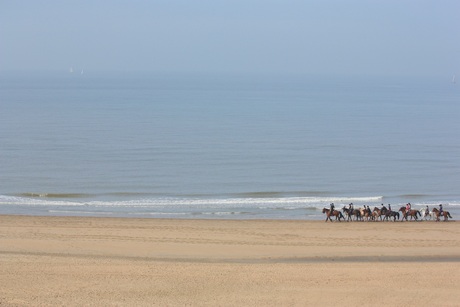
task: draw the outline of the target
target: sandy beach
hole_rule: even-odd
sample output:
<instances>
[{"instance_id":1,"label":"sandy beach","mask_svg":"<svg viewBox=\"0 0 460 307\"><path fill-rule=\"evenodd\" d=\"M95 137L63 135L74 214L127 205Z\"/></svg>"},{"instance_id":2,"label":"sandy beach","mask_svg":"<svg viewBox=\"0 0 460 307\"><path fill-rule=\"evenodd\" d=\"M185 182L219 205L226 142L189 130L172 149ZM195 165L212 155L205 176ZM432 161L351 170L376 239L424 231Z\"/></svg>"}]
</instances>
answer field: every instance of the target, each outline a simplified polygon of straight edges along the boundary
<instances>
[{"instance_id":1,"label":"sandy beach","mask_svg":"<svg viewBox=\"0 0 460 307\"><path fill-rule=\"evenodd\" d=\"M205 306L357 306L460 306L460 224L456 222L385 222L325 223L321 221L245 220L191 220L11 216L0 216L0 306L145 306L149 305L170 306L178 305Z\"/></svg>"}]
</instances>

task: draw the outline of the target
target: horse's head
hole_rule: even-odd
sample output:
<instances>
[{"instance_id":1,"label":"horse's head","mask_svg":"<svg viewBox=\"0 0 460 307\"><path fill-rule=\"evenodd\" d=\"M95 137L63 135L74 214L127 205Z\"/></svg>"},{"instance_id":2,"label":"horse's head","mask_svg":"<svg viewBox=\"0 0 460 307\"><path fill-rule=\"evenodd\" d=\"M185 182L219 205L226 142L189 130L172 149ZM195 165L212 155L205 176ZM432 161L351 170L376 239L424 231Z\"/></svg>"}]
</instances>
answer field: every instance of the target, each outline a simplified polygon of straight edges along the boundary
<instances>
[{"instance_id":1,"label":"horse's head","mask_svg":"<svg viewBox=\"0 0 460 307\"><path fill-rule=\"evenodd\" d=\"M324 213L328 212L328 209L324 208L323 207L322 213Z\"/></svg>"},{"instance_id":2,"label":"horse's head","mask_svg":"<svg viewBox=\"0 0 460 307\"><path fill-rule=\"evenodd\" d=\"M400 208L399 211L403 212L403 214L406 210L406 208L404 206Z\"/></svg>"}]
</instances>

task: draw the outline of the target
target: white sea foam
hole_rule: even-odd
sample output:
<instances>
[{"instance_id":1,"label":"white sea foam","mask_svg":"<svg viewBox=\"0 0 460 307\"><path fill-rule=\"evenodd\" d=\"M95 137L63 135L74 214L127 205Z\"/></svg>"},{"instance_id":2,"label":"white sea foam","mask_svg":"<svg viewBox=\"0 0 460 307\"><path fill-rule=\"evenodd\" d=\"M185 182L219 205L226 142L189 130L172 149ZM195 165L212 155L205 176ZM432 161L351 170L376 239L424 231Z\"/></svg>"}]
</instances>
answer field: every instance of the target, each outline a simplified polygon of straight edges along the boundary
<instances>
[{"instance_id":1,"label":"white sea foam","mask_svg":"<svg viewBox=\"0 0 460 307\"><path fill-rule=\"evenodd\" d=\"M381 202L382 196L360 197L289 197L267 198L215 198L211 199L205 198L155 198L134 200L112 201L90 201L84 202L76 201L35 198L8 196L0 195L0 205L9 205L13 204L27 206L68 206L109 207L153 208L158 207L168 207L173 208L177 207L204 208L224 208L228 207L235 208L283 209L285 210L302 208L307 207L315 207L320 208L332 202L338 204L347 204L351 202L358 203Z\"/></svg>"},{"instance_id":2,"label":"white sea foam","mask_svg":"<svg viewBox=\"0 0 460 307\"><path fill-rule=\"evenodd\" d=\"M283 197L259 198L155 198L109 201L101 201L61 200L38 197L32 198L17 196L0 195L0 214L62 215L75 216L115 216L126 217L130 216L143 217L203 218L256 219L260 218L279 219L318 219L323 217L321 209L328 206L331 202L335 203L337 209L353 202L357 208L363 205L379 206L385 198L378 196L354 197ZM456 217L460 208L460 201L441 202ZM427 204L430 208L438 206L439 202L412 202L413 208L424 208ZM392 203L393 210L397 208L404 203Z\"/></svg>"}]
</instances>

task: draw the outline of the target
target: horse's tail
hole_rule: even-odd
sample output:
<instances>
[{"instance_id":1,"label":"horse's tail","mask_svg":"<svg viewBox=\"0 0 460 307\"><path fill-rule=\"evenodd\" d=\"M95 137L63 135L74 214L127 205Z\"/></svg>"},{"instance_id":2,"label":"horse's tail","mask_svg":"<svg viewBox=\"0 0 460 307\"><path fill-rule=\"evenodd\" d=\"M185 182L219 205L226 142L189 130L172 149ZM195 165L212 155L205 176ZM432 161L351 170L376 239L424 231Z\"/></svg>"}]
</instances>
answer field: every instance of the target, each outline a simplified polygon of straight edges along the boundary
<instances>
[{"instance_id":1,"label":"horse's tail","mask_svg":"<svg viewBox=\"0 0 460 307\"><path fill-rule=\"evenodd\" d=\"M449 218L452 218L452 216L451 216L449 211L446 212Z\"/></svg>"},{"instance_id":2,"label":"horse's tail","mask_svg":"<svg viewBox=\"0 0 460 307\"><path fill-rule=\"evenodd\" d=\"M415 212L420 216L421 216L421 213L418 211Z\"/></svg>"}]
</instances>

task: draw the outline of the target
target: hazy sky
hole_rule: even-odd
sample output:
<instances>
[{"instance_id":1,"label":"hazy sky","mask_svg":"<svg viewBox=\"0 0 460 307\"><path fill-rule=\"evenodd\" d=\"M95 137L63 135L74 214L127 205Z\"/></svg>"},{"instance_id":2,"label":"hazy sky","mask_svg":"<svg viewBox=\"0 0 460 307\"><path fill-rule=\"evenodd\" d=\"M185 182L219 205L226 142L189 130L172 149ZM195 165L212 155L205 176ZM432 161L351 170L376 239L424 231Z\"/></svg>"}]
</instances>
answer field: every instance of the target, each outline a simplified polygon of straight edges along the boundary
<instances>
[{"instance_id":1,"label":"hazy sky","mask_svg":"<svg viewBox=\"0 0 460 307\"><path fill-rule=\"evenodd\" d=\"M58 1L0 0L0 71L17 70L57 70L68 71L70 67L92 71L217 72L328 74L426 75L443 76L460 75L460 0L347 0L196 0L150 0L100 1L96 0Z\"/></svg>"}]
</instances>

